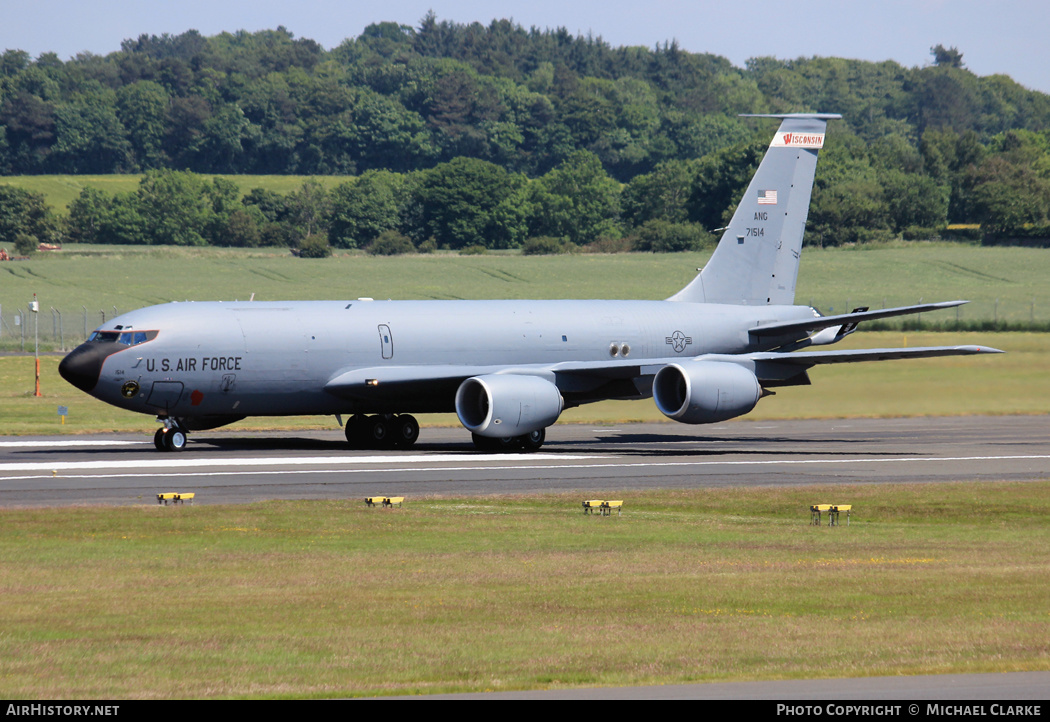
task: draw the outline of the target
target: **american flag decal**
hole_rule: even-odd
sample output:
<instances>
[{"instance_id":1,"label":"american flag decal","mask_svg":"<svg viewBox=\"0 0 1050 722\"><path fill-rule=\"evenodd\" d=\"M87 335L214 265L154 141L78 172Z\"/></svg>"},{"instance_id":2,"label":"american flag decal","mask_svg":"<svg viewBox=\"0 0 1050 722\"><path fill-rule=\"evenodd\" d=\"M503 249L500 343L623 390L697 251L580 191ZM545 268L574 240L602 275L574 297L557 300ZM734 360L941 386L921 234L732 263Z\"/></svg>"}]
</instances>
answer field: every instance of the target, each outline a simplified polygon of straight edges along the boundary
<instances>
[{"instance_id":1,"label":"american flag decal","mask_svg":"<svg viewBox=\"0 0 1050 722\"><path fill-rule=\"evenodd\" d=\"M777 190L758 190L758 205L777 205Z\"/></svg>"}]
</instances>

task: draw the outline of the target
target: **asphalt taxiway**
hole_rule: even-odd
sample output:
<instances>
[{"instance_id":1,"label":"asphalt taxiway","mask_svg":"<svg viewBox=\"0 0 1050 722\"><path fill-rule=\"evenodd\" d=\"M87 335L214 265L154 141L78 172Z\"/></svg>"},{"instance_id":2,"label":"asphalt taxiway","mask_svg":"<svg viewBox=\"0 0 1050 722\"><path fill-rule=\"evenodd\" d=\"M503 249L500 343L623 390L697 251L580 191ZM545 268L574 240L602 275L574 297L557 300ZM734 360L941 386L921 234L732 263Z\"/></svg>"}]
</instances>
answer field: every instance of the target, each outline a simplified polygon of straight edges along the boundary
<instances>
[{"instance_id":1,"label":"asphalt taxiway","mask_svg":"<svg viewBox=\"0 0 1050 722\"><path fill-rule=\"evenodd\" d=\"M1050 478L1050 416L1018 416L734 422L697 428L668 423L615 426L557 425L548 430L546 445L535 454L476 453L463 429L425 428L417 445L408 451L349 451L340 431L246 433L234 430L195 433L184 453L157 452L148 436L114 435L31 437L0 437L0 506L155 503L158 491L195 492L197 503L240 503L271 499L336 499L378 494L413 496L541 493L571 491L602 495L619 491L749 485L773 486L860 483L1028 480Z\"/></svg>"}]
</instances>

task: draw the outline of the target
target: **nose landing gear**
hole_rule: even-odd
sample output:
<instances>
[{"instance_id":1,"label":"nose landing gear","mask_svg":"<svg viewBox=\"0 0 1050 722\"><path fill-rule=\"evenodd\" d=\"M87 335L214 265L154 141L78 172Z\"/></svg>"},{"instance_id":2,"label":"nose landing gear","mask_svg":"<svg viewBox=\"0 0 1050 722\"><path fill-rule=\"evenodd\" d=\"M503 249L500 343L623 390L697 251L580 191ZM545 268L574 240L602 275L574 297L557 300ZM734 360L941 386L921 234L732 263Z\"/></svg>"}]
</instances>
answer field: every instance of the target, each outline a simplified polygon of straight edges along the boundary
<instances>
[{"instance_id":1,"label":"nose landing gear","mask_svg":"<svg viewBox=\"0 0 1050 722\"><path fill-rule=\"evenodd\" d=\"M187 434L185 430L173 420L169 419L162 419L165 425L157 430L154 436L154 444L158 451L164 451L179 452L185 449L187 441Z\"/></svg>"}]
</instances>

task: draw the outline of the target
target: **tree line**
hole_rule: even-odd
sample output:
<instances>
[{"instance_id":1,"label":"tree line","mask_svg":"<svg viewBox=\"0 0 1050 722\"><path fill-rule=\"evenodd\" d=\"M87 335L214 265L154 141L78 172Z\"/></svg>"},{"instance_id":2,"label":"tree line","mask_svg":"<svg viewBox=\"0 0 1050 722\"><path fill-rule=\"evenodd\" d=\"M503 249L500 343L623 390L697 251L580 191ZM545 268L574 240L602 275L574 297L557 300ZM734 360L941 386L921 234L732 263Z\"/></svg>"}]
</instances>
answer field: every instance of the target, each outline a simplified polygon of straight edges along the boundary
<instances>
[{"instance_id":1,"label":"tree line","mask_svg":"<svg viewBox=\"0 0 1050 722\"><path fill-rule=\"evenodd\" d=\"M609 175L595 154L581 149L544 175L532 178L480 159L460 157L419 172L371 170L327 188L312 178L286 195L257 187L245 193L231 180L184 171L154 170L146 172L135 191L112 194L87 186L70 205L68 215L57 216L42 196L11 185L0 185L0 240L27 252L43 241L92 243L254 247L283 245L306 255L326 255L335 249L365 249L373 253L523 248L528 253L637 250L662 252L700 249L715 242L767 148L769 132L693 161L667 161L622 185ZM806 236L807 244L833 245L890 239L981 238L991 243L1022 239L1041 245L1050 234L1045 212L1050 204L1050 186L1043 176L1046 135L1011 130L984 146L972 135L940 130L917 150L886 141L858 148L830 133L817 173ZM981 224L952 229L947 223L952 216ZM932 174L907 172L918 165L936 169Z\"/></svg>"},{"instance_id":2,"label":"tree line","mask_svg":"<svg viewBox=\"0 0 1050 722\"><path fill-rule=\"evenodd\" d=\"M379 22L330 51L281 29L257 32L141 36L106 56L83 54L65 62L48 53L34 60L20 50L0 54L0 174L147 172L139 191L125 197L85 191L62 222L47 222L42 210L3 211L31 200L0 200L1 226L27 238L106 239L110 242L300 246L305 237L324 238L331 247L369 247L387 230L418 246L515 248L537 238L548 248L596 244L672 249L706 243L711 230L721 227L770 137L770 122L739 119L735 114L811 110L840 112L819 165L807 239L824 244L941 234L948 225L980 224L987 239L1046 238L1050 208L1050 96L1025 89L1004 76L978 77L965 68L959 50L934 47L932 64L923 68L831 58L752 58L743 69L718 56L684 52L673 42L651 48L612 47L597 37L521 27L504 20L462 26L427 15L418 28ZM198 176L211 173L348 175L348 181L329 193L311 185L282 198L256 190L243 199L223 182ZM191 188L196 195L190 207L164 199L184 196Z\"/></svg>"},{"instance_id":3,"label":"tree line","mask_svg":"<svg viewBox=\"0 0 1050 722\"><path fill-rule=\"evenodd\" d=\"M376 169L327 189L316 179L306 179L298 190L283 194L257 187L244 194L232 181L183 171L157 170L146 172L135 191L112 194L87 186L70 205L67 217L56 216L42 196L11 185L0 185L0 238L18 239L20 253L33 249L40 240L82 243L252 247L269 246L290 247L305 256L327 255L332 248L361 249L384 254L436 250L481 250L525 247L534 252L558 252L590 244L609 249L624 236L621 186L607 175L595 155L581 150L537 180L479 159L458 158L425 171L402 174ZM668 223L675 247L659 247L662 236L647 246L641 239L631 245L652 250L680 250L697 247L710 237L693 223Z\"/></svg>"}]
</instances>

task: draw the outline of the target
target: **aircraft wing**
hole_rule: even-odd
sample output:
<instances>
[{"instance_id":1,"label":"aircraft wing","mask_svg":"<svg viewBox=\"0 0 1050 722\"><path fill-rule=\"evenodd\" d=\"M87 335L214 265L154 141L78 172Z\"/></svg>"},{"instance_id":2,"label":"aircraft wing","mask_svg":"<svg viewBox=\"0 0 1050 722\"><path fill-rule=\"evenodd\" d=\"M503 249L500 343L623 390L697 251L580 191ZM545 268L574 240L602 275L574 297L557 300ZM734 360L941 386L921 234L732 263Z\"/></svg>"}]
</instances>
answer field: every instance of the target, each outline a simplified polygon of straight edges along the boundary
<instances>
[{"instance_id":1,"label":"aircraft wing","mask_svg":"<svg viewBox=\"0 0 1050 722\"><path fill-rule=\"evenodd\" d=\"M356 397L372 393L374 389L406 388L413 385L457 384L470 377L492 374L521 374L547 377L551 379L557 374L572 374L591 375L603 378L628 378L655 373L661 366L675 362L688 362L691 358L669 358L665 359L648 359L636 361L616 360L589 362L564 362L551 364L503 365L457 365L441 366L429 365L377 367L351 370L333 377L324 387L327 392L343 397Z\"/></svg>"},{"instance_id":2,"label":"aircraft wing","mask_svg":"<svg viewBox=\"0 0 1050 722\"><path fill-rule=\"evenodd\" d=\"M821 364L847 363L994 353L1004 353L998 349L980 346L963 345L955 346L814 351L778 352L759 352L734 356L723 356L711 360L736 361L750 367L764 387L794 385L809 385L808 369Z\"/></svg>"},{"instance_id":3,"label":"aircraft wing","mask_svg":"<svg viewBox=\"0 0 1050 722\"><path fill-rule=\"evenodd\" d=\"M812 331L843 325L854 325L860 322L905 315L915 314L963 305L969 301L958 300L954 301L924 304L871 311L864 311L828 316L818 316L800 321L764 324L750 328L747 332L756 336L789 334L797 332Z\"/></svg>"},{"instance_id":4,"label":"aircraft wing","mask_svg":"<svg viewBox=\"0 0 1050 722\"><path fill-rule=\"evenodd\" d=\"M996 353L1004 352L991 347L968 345L956 346L838 350L807 352L803 351L788 353L766 352L746 354L741 356L757 363L771 362L808 368L821 364L845 363L913 358L921 358Z\"/></svg>"},{"instance_id":5,"label":"aircraft wing","mask_svg":"<svg viewBox=\"0 0 1050 722\"><path fill-rule=\"evenodd\" d=\"M741 354L707 354L686 358L679 357L632 360L583 361L511 366L501 365L397 366L354 369L335 376L325 385L325 391L342 398L362 400L409 398L421 395L454 398L458 386L468 378L490 374L516 374L544 377L556 384L563 393L585 390L603 383L620 383L654 376L660 369L669 364L687 365L699 361L712 361L736 364L750 369L764 386L808 384L807 370L816 365L979 354L1004 353L998 349L983 346L961 345L957 346L785 352L760 352Z\"/></svg>"},{"instance_id":6,"label":"aircraft wing","mask_svg":"<svg viewBox=\"0 0 1050 722\"><path fill-rule=\"evenodd\" d=\"M986 346L963 345L955 346L783 352L760 352L744 354L706 354L689 358L675 357L631 361L626 359L602 361L588 361L512 366L503 365L397 366L356 369L337 375L326 384L325 390L334 395L347 398L370 398L377 392L411 393L423 389L432 391L437 387L446 386L454 393L456 387L467 378L489 374L520 374L547 377L553 381L554 377L567 375L608 379L625 379L653 375L662 367L672 363L687 364L693 361L716 361L740 364L757 370L760 380L768 376L760 371L763 365L783 365L795 367L797 373L817 365L900 359L998 353L1004 351Z\"/></svg>"},{"instance_id":7,"label":"aircraft wing","mask_svg":"<svg viewBox=\"0 0 1050 722\"><path fill-rule=\"evenodd\" d=\"M688 363L692 357L650 359L561 362L548 364L502 365L422 365L390 366L354 369L335 375L324 387L325 391L340 398L359 399L372 399L379 395L386 397L425 393L429 395L444 393L453 396L460 383L469 378L491 374L516 374L544 377L562 388L577 388L582 379L607 380L631 379L644 376L651 376L668 363Z\"/></svg>"}]
</instances>

